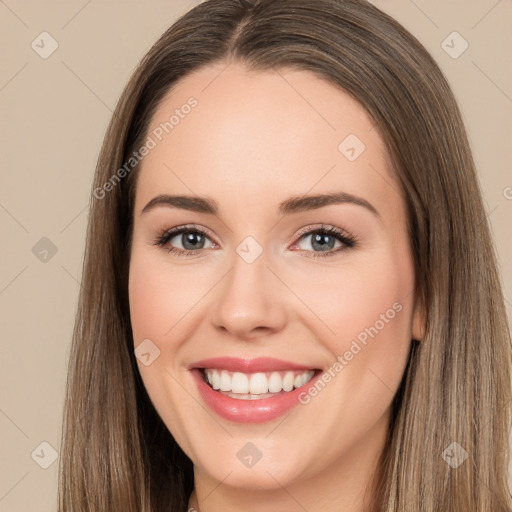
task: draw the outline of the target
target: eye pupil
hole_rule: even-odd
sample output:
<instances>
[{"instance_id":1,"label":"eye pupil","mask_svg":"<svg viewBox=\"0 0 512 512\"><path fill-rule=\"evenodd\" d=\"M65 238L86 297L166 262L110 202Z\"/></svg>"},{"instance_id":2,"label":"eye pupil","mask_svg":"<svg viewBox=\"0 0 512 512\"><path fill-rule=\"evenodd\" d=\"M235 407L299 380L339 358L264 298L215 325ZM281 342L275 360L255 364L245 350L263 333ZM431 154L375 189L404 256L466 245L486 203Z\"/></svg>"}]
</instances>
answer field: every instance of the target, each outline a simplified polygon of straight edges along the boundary
<instances>
[{"instance_id":1,"label":"eye pupil","mask_svg":"<svg viewBox=\"0 0 512 512\"><path fill-rule=\"evenodd\" d=\"M204 234L197 232L187 232L182 234L182 242L184 249L191 250L197 249L199 248L203 248L204 244Z\"/></svg>"},{"instance_id":2,"label":"eye pupil","mask_svg":"<svg viewBox=\"0 0 512 512\"><path fill-rule=\"evenodd\" d=\"M334 247L335 241L332 235L318 233L312 236L312 245L315 249L319 248L320 251L324 251L332 249Z\"/></svg>"}]
</instances>

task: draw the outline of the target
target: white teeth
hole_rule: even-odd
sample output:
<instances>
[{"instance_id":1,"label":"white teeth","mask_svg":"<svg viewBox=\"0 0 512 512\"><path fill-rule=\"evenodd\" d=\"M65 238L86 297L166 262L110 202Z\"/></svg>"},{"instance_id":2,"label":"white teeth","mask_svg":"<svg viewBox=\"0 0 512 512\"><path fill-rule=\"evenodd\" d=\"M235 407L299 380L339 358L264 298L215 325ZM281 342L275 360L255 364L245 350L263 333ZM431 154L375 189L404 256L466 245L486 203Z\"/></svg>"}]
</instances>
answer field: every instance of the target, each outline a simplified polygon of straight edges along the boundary
<instances>
[{"instance_id":1,"label":"white teeth","mask_svg":"<svg viewBox=\"0 0 512 512\"><path fill-rule=\"evenodd\" d=\"M262 394L268 392L269 384L268 380L264 373L257 373L251 375L249 382L249 390L251 394Z\"/></svg>"},{"instance_id":2,"label":"white teeth","mask_svg":"<svg viewBox=\"0 0 512 512\"><path fill-rule=\"evenodd\" d=\"M236 398L248 399L257 399L269 396L274 393L278 393L282 391L289 392L296 388L303 386L314 376L314 370L300 371L286 371L280 372L276 371L263 373L246 374L241 372L230 372L226 370L210 369L205 369L204 372L211 387L231 396L232 394L237 395Z\"/></svg>"},{"instance_id":3,"label":"white teeth","mask_svg":"<svg viewBox=\"0 0 512 512\"><path fill-rule=\"evenodd\" d=\"M220 376L219 389L222 391L231 391L231 378L229 374L225 371L220 372ZM210 384L212 383L209 377L209 380Z\"/></svg>"},{"instance_id":4,"label":"white teeth","mask_svg":"<svg viewBox=\"0 0 512 512\"><path fill-rule=\"evenodd\" d=\"M288 392L292 390L294 385L294 376L293 372L287 372L283 380L283 390Z\"/></svg>"},{"instance_id":5,"label":"white teeth","mask_svg":"<svg viewBox=\"0 0 512 512\"><path fill-rule=\"evenodd\" d=\"M269 391L275 393L280 392L282 389L282 380L281 375L277 372L272 372L269 379Z\"/></svg>"},{"instance_id":6,"label":"white teeth","mask_svg":"<svg viewBox=\"0 0 512 512\"><path fill-rule=\"evenodd\" d=\"M245 394L249 393L249 380L247 375L239 372L235 372L232 377L231 382L231 389L232 393Z\"/></svg>"},{"instance_id":7,"label":"white teeth","mask_svg":"<svg viewBox=\"0 0 512 512\"><path fill-rule=\"evenodd\" d=\"M220 376L218 372L214 372L212 376L212 379L211 384L213 388L213 389L217 390L220 389Z\"/></svg>"}]
</instances>

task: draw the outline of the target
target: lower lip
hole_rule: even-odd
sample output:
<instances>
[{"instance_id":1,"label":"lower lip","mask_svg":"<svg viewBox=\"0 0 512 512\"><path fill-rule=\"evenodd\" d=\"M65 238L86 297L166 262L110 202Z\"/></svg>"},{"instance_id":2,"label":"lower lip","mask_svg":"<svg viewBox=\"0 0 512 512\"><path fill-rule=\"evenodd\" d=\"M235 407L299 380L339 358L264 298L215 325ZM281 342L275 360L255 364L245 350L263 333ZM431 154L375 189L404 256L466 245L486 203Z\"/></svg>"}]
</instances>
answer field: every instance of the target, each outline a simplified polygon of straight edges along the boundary
<instances>
[{"instance_id":1,"label":"lower lip","mask_svg":"<svg viewBox=\"0 0 512 512\"><path fill-rule=\"evenodd\" d=\"M281 416L300 403L298 399L300 394L306 392L321 374L320 371L305 385L292 391L278 394L272 397L262 399L252 400L235 399L213 390L203 379L202 371L194 368L191 372L198 386L199 391L204 401L215 413L228 420L240 423L260 423L270 421Z\"/></svg>"}]
</instances>

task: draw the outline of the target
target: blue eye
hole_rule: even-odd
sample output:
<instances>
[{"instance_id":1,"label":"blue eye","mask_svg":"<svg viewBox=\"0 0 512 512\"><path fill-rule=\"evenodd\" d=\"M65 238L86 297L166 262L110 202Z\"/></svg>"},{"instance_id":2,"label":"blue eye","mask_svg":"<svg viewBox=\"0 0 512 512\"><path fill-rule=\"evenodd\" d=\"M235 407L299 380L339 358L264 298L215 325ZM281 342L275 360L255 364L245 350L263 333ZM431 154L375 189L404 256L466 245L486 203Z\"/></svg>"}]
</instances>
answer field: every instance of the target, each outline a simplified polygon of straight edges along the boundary
<instances>
[{"instance_id":1,"label":"blue eye","mask_svg":"<svg viewBox=\"0 0 512 512\"><path fill-rule=\"evenodd\" d=\"M357 241L356 237L345 232L340 229L333 226L326 227L323 225L314 229L310 229L301 233L298 242L292 245L292 249L298 247L302 252L309 253L313 257L323 257L332 256L340 252L356 246ZM213 248L217 245L212 242L210 238L204 229L198 226L191 225L173 228L160 233L153 243L155 245L166 248L168 252L176 254L178 256L192 256L196 255L203 249ZM299 246L300 242L308 238L311 237L310 245L313 250L305 249ZM181 244L181 247L175 247Z\"/></svg>"},{"instance_id":2,"label":"blue eye","mask_svg":"<svg viewBox=\"0 0 512 512\"><path fill-rule=\"evenodd\" d=\"M213 245L211 241L204 231L198 227L188 226L183 226L168 230L158 236L154 243L155 245L163 247L169 245L169 247L166 247L168 251L179 255L188 256L193 255L193 253L205 248L205 244L206 240L209 240L211 244L210 249ZM181 244L183 247L175 247L176 243ZM175 239L177 240L173 243L171 242Z\"/></svg>"},{"instance_id":3,"label":"blue eye","mask_svg":"<svg viewBox=\"0 0 512 512\"><path fill-rule=\"evenodd\" d=\"M180 233L176 234L169 239L169 243L174 246L175 244L171 241L176 238L182 245L182 249L187 250L192 250L201 249L205 248L205 243L207 239L206 235L204 233L194 230L187 230Z\"/></svg>"},{"instance_id":4,"label":"blue eye","mask_svg":"<svg viewBox=\"0 0 512 512\"><path fill-rule=\"evenodd\" d=\"M309 243L313 250L301 249L311 253L311 257L322 257L331 256L345 250L355 247L357 241L355 237L333 226L327 227L322 226L322 227L302 233L300 240L304 240L311 236L311 240ZM294 246L295 247L299 246L297 242ZM336 246L336 241L339 244Z\"/></svg>"}]
</instances>

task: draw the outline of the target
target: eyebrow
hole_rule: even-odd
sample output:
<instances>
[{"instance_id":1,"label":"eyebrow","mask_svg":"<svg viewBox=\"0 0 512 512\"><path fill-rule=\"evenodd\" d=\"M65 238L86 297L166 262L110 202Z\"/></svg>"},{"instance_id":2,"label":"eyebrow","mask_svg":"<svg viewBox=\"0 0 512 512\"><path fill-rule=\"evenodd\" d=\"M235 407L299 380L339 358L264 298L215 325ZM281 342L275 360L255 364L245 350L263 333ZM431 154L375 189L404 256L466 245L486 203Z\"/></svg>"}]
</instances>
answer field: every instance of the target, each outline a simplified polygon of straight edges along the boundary
<instances>
[{"instance_id":1,"label":"eyebrow","mask_svg":"<svg viewBox=\"0 0 512 512\"><path fill-rule=\"evenodd\" d=\"M380 214L373 205L366 200L355 195L340 191L326 194L308 195L290 197L278 205L278 213L280 216L298 213L336 204L352 204L363 207L371 212L375 215L380 218ZM142 214L161 206L187 210L214 215L218 215L219 211L218 203L211 198L205 197L182 195L159 195L148 202L141 212Z\"/></svg>"}]
</instances>

